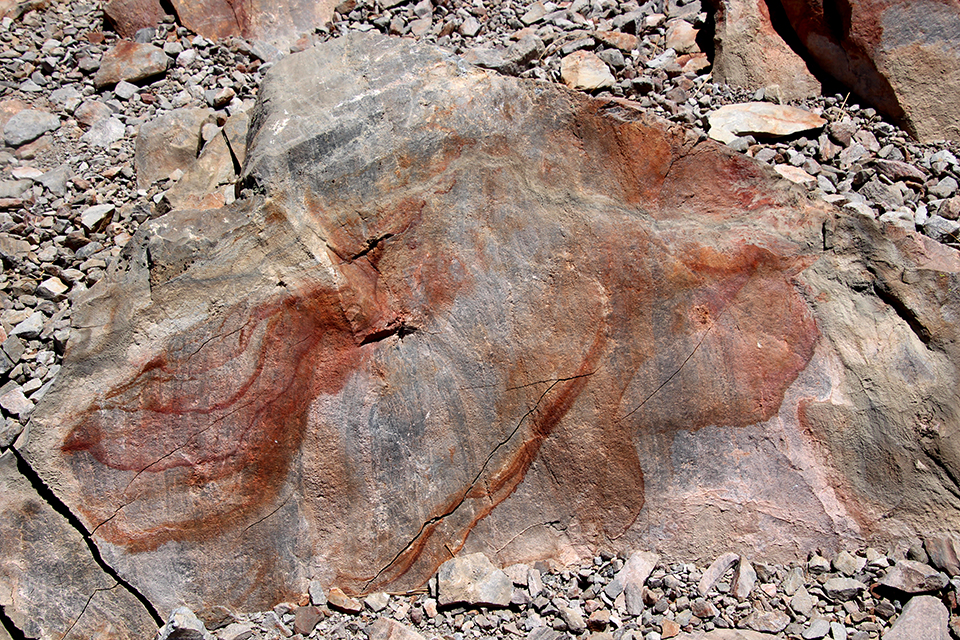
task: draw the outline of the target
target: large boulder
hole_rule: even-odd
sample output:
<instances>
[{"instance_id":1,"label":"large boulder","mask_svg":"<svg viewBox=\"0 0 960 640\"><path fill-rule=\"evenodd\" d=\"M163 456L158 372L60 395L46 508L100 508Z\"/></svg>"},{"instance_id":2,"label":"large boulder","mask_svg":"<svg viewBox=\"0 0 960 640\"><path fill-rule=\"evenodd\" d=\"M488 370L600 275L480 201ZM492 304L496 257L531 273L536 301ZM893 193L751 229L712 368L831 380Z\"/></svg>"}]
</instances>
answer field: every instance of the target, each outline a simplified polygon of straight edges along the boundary
<instances>
[{"instance_id":1,"label":"large boulder","mask_svg":"<svg viewBox=\"0 0 960 640\"><path fill-rule=\"evenodd\" d=\"M207 38L214 39L235 36L262 41L277 47L284 53L302 35L312 33L316 27L321 27L332 20L334 9L341 0L170 0L182 25Z\"/></svg>"},{"instance_id":2,"label":"large boulder","mask_svg":"<svg viewBox=\"0 0 960 640\"><path fill-rule=\"evenodd\" d=\"M780 0L790 23L815 63L875 108L902 123L908 131L922 141L946 139L960 141L960 0L846 0L840 3L829 0Z\"/></svg>"},{"instance_id":3,"label":"large boulder","mask_svg":"<svg viewBox=\"0 0 960 640\"><path fill-rule=\"evenodd\" d=\"M442 50L373 34L354 33L282 60L266 77L252 118L240 201L221 210L177 212L145 223L101 282L77 301L64 367L18 446L25 460L86 526L104 558L166 617L176 606L261 609L304 593L311 580L352 593L409 589L423 584L451 554L484 553L500 565L549 557L568 561L599 549L644 548L704 560L734 548L777 561L856 540L957 525L957 329L960 260L954 251L929 240L818 204L750 159L646 114L630 102L591 98L556 85L501 76L474 68Z\"/></svg>"},{"instance_id":4,"label":"large boulder","mask_svg":"<svg viewBox=\"0 0 960 640\"><path fill-rule=\"evenodd\" d=\"M807 64L783 39L773 27L767 0L710 0L715 12L715 19L713 76L715 80L753 91L776 85L783 99L794 100L820 95L821 83L809 70Z\"/></svg>"}]
</instances>

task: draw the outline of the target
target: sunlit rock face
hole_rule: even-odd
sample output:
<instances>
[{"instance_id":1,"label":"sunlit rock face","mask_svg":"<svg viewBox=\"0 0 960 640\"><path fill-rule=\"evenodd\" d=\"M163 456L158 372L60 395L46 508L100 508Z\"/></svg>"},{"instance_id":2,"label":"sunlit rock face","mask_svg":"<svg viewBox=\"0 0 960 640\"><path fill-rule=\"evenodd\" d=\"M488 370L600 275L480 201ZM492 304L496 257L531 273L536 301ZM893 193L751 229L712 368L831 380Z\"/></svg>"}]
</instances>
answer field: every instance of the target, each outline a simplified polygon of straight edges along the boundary
<instances>
[{"instance_id":1,"label":"sunlit rock face","mask_svg":"<svg viewBox=\"0 0 960 640\"><path fill-rule=\"evenodd\" d=\"M261 609L302 594L311 578L355 592L416 588L454 553L481 551L502 564L544 558L570 560L597 550L647 547L689 558L742 549L757 557L785 559L852 538L889 536L957 522L956 366L957 255L914 234L884 235L871 220L839 219L749 159L640 112L630 103L590 98L559 87L482 72L437 49L373 35L353 34L283 60L270 72L259 94L243 176L247 197L222 210L172 213L144 225L108 276L79 306L64 369L31 425L23 455L90 530L106 559L165 615L179 604Z\"/></svg>"}]
</instances>

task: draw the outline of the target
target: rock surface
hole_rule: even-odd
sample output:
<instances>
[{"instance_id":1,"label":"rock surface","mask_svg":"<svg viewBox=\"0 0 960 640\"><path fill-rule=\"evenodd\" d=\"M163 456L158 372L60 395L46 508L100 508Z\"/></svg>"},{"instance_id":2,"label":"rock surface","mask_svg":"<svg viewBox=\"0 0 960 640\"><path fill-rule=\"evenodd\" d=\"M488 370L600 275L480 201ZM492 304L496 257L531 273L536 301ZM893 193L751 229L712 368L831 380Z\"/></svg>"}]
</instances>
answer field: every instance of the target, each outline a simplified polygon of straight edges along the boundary
<instances>
[{"instance_id":1,"label":"rock surface","mask_svg":"<svg viewBox=\"0 0 960 640\"><path fill-rule=\"evenodd\" d=\"M780 0L792 27L816 63L872 106L900 122L920 140L960 139L960 17L960 4L949 0L850 0L841 5L829 0Z\"/></svg>"},{"instance_id":2,"label":"rock surface","mask_svg":"<svg viewBox=\"0 0 960 640\"><path fill-rule=\"evenodd\" d=\"M287 0L279 2L260 0L170 0L182 24L198 34L211 39L239 36L253 40L259 40L285 51L299 38L330 22L339 0Z\"/></svg>"},{"instance_id":3,"label":"rock surface","mask_svg":"<svg viewBox=\"0 0 960 640\"><path fill-rule=\"evenodd\" d=\"M710 0L715 10L715 55L712 73L717 80L752 91L776 85L777 89L784 100L795 100L819 95L822 86L809 70L806 62L786 44L773 27L768 6L766 0Z\"/></svg>"},{"instance_id":4,"label":"rock surface","mask_svg":"<svg viewBox=\"0 0 960 640\"><path fill-rule=\"evenodd\" d=\"M572 556L582 546L648 541L676 553L718 553L735 544L785 556L892 526L923 527L930 502L949 495L948 478L919 470L910 452L927 445L949 469L957 463L955 442L911 439L918 396L934 415L953 415L944 390L956 388L952 283L960 266L953 252L909 232L883 234L873 220L843 217L772 182L761 165L642 114L628 103L587 98L547 84L523 82L470 69L439 50L353 33L280 62L263 86L252 122L243 183L256 196L208 214L186 211L145 223L107 276L76 309L67 363L33 420L24 455L110 552L111 559L160 610L225 602L237 607L263 607L303 592L311 578L360 592L420 586L454 550L495 552L499 561ZM745 460L736 469L719 462L721 450ZM957 519L939 509L937 525ZM898 503L895 518L876 518ZM817 456L827 448L837 466Z\"/></svg>"}]
</instances>

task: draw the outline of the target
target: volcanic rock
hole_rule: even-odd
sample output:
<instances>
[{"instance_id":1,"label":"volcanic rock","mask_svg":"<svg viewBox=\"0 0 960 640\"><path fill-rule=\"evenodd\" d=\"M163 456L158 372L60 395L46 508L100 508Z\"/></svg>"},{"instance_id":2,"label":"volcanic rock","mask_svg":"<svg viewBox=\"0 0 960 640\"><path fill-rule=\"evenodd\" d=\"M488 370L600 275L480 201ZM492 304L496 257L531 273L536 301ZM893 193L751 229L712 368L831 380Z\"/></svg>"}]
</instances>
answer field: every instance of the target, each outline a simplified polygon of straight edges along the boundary
<instances>
[{"instance_id":1,"label":"volcanic rock","mask_svg":"<svg viewBox=\"0 0 960 640\"><path fill-rule=\"evenodd\" d=\"M57 129L60 125L60 120L56 115L43 111L31 109L24 109L12 116L3 126L3 136L6 144L13 147L18 147L36 139L45 133Z\"/></svg>"},{"instance_id":2,"label":"volcanic rock","mask_svg":"<svg viewBox=\"0 0 960 640\"><path fill-rule=\"evenodd\" d=\"M875 108L898 121L921 141L949 139L955 141L960 139L960 4L949 0L849 0L841 5L829 0L780 0L791 26L815 63Z\"/></svg>"},{"instance_id":3,"label":"volcanic rock","mask_svg":"<svg viewBox=\"0 0 960 640\"><path fill-rule=\"evenodd\" d=\"M659 551L702 558L745 547L767 558L789 558L872 534L958 527L950 478L960 469L957 442L922 426L924 419L955 420L959 258L933 240L814 202L759 163L645 113L628 101L592 98L552 84L508 78L469 67L449 53L404 40L356 32L280 60L257 92L238 203L206 212L186 210L143 222L98 285L76 294L64 363L17 446L28 464L76 516L121 575L164 615L179 605L262 610L300 597L312 580L356 594L419 588L450 558L483 552L500 564L576 556L595 549L653 544Z\"/></svg>"},{"instance_id":4,"label":"volcanic rock","mask_svg":"<svg viewBox=\"0 0 960 640\"><path fill-rule=\"evenodd\" d=\"M776 84L784 100L795 100L815 96L821 92L821 84L809 70L805 61L786 44L772 25L768 5L765 0L711 0L715 10L715 52L713 75L717 80L752 91Z\"/></svg>"}]
</instances>

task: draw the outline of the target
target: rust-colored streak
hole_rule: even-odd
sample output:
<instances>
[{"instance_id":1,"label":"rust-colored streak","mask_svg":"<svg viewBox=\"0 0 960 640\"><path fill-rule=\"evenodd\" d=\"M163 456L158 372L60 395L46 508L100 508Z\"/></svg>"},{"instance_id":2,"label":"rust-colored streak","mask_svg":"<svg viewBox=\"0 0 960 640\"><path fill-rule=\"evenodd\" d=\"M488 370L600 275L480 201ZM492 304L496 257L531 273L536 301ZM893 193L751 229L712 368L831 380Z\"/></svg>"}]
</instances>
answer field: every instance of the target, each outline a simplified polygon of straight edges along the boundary
<instances>
[{"instance_id":1,"label":"rust-colored streak","mask_svg":"<svg viewBox=\"0 0 960 640\"><path fill-rule=\"evenodd\" d=\"M599 364L607 341L605 327L601 327L575 374L566 380L559 381L545 392L536 406L522 418L522 422L530 418L530 425L521 433L527 433L519 445L511 450L499 465L484 468L479 477L459 496L455 497L437 511L415 538L386 568L364 585L364 590L376 590L406 574L422 557L432 564L437 564L461 549L474 527L514 492L524 479L545 441L554 431L582 393ZM638 495L640 503L636 508L637 514L642 506L642 471L640 475L641 490ZM457 517L459 511L464 511L464 518ZM455 524L448 526L448 520L454 520Z\"/></svg>"},{"instance_id":2,"label":"rust-colored streak","mask_svg":"<svg viewBox=\"0 0 960 640\"><path fill-rule=\"evenodd\" d=\"M168 514L156 514L152 526L123 526L124 518L114 518L97 532L107 540L138 550L153 548L169 539L187 539L214 535L225 526L243 521L274 500L301 441L307 407L320 393L335 394L360 363L361 353L354 333L341 312L336 292L317 289L287 296L253 310L236 308L224 319L193 335L201 336L145 363L133 380L113 391L104 401L93 405L65 439L62 450L75 457L86 453L107 468L138 473L126 488L108 500L96 499L81 507L92 521L101 521L111 514L107 510L137 499L182 504ZM222 501L205 499L195 491L208 486L224 496ZM166 482L145 479L157 474L168 474Z\"/></svg>"}]
</instances>

